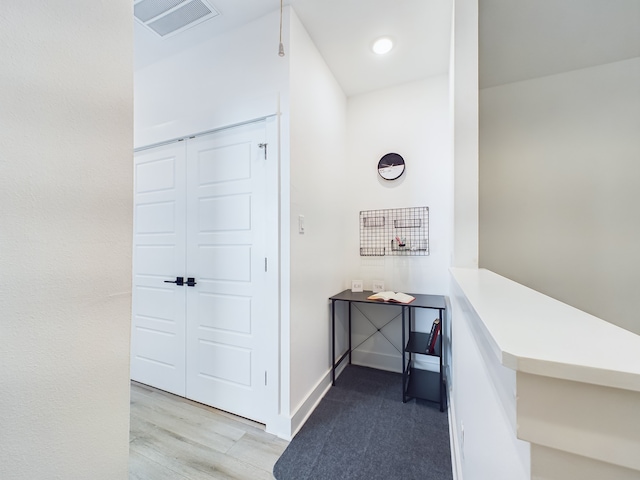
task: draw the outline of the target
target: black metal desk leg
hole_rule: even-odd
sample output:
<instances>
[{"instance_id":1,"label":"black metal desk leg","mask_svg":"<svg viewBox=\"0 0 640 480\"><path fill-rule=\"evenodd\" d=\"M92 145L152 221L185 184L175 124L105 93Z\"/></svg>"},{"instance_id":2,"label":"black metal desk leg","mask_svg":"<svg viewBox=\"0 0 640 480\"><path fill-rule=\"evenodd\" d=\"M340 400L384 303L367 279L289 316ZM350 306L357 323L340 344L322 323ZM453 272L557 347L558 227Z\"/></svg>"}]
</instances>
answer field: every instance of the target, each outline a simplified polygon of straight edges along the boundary
<instances>
[{"instance_id":1,"label":"black metal desk leg","mask_svg":"<svg viewBox=\"0 0 640 480\"><path fill-rule=\"evenodd\" d=\"M446 398L446 394L444 378L444 360L446 344L445 339L446 331L444 323L443 309L438 309L441 329L440 340L440 350L439 367L440 373L439 377L440 385L440 412L444 412L444 399Z\"/></svg>"},{"instance_id":2,"label":"black metal desk leg","mask_svg":"<svg viewBox=\"0 0 640 480\"><path fill-rule=\"evenodd\" d=\"M336 367L335 346L335 300L332 300L332 343L332 385L335 386L335 371Z\"/></svg>"},{"instance_id":3,"label":"black metal desk leg","mask_svg":"<svg viewBox=\"0 0 640 480\"><path fill-rule=\"evenodd\" d=\"M406 392L406 384L407 380L406 375L406 370L405 347L406 343L405 336L405 308L406 307L402 306L402 329L401 327L402 335L402 394L402 399L405 404L407 400L405 392Z\"/></svg>"},{"instance_id":4,"label":"black metal desk leg","mask_svg":"<svg viewBox=\"0 0 640 480\"><path fill-rule=\"evenodd\" d=\"M352 350L351 329L352 324L351 319L351 308L352 302L349 302L348 307L349 312L348 313L348 337L349 359L349 364L353 363L352 362Z\"/></svg>"}]
</instances>

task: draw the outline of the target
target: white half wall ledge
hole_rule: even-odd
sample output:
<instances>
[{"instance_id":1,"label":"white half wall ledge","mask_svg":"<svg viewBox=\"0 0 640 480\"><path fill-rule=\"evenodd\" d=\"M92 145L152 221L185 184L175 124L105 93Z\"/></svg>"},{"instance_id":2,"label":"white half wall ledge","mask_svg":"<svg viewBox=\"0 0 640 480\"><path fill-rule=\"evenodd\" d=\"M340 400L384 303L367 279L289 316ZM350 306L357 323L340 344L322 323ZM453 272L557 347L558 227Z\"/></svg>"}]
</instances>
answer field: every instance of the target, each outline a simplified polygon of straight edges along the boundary
<instances>
[{"instance_id":1,"label":"white half wall ledge","mask_svg":"<svg viewBox=\"0 0 640 480\"><path fill-rule=\"evenodd\" d=\"M640 417L637 413L640 397L640 336L577 309L485 269L452 268L450 272L455 286L464 297L452 322L469 323L469 331L477 348L515 373L515 437L531 444L530 471L526 478L550 480L573 478L588 480L599 478L640 478ZM490 377L491 390L504 391L504 377ZM506 400L502 408L506 414L513 413L513 404ZM566 476L568 471L589 473L580 477ZM453 384L454 391L466 386ZM471 423L468 415L464 422Z\"/></svg>"},{"instance_id":2,"label":"white half wall ledge","mask_svg":"<svg viewBox=\"0 0 640 480\"><path fill-rule=\"evenodd\" d=\"M451 268L452 277L469 301L495 346L494 350L503 365L515 371L640 392L640 336L485 269L461 268Z\"/></svg>"}]
</instances>

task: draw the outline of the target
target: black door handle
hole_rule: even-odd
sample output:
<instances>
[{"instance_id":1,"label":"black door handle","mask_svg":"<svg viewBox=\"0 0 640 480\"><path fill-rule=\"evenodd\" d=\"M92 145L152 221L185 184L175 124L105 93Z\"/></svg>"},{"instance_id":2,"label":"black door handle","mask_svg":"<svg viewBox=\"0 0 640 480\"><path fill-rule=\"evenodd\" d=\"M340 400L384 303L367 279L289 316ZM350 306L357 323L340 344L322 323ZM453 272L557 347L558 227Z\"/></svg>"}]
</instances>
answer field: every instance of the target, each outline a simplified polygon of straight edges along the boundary
<instances>
[{"instance_id":1,"label":"black door handle","mask_svg":"<svg viewBox=\"0 0 640 480\"><path fill-rule=\"evenodd\" d=\"M188 277L187 280L187 286L192 287L193 287L198 283L196 282L194 277Z\"/></svg>"},{"instance_id":2,"label":"black door handle","mask_svg":"<svg viewBox=\"0 0 640 480\"><path fill-rule=\"evenodd\" d=\"M164 281L164 283L174 283L179 286L183 286L184 284L184 277L176 277L176 280L174 281Z\"/></svg>"}]
</instances>

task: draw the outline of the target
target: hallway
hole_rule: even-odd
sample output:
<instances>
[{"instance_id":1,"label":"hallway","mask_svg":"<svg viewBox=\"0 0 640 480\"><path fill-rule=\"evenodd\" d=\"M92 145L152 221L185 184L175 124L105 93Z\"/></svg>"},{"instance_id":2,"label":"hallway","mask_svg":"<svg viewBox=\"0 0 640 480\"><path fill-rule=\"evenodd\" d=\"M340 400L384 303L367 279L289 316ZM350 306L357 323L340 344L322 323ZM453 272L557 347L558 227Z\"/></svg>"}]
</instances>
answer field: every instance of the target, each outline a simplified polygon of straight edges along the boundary
<instances>
[{"instance_id":1,"label":"hallway","mask_svg":"<svg viewBox=\"0 0 640 480\"><path fill-rule=\"evenodd\" d=\"M132 381L131 388L131 410L129 480L207 480L211 479L272 480L272 467L289 443L265 432L262 425Z\"/></svg>"}]
</instances>

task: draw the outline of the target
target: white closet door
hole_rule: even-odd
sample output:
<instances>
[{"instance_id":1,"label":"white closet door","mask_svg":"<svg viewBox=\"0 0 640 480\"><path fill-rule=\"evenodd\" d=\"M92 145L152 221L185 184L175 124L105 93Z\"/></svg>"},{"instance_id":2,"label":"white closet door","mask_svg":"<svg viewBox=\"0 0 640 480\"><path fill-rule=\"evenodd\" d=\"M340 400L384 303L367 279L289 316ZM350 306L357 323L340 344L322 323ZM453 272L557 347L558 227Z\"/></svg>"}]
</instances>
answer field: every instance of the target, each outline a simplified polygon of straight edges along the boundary
<instances>
[{"instance_id":1,"label":"white closet door","mask_svg":"<svg viewBox=\"0 0 640 480\"><path fill-rule=\"evenodd\" d=\"M185 222L186 202L185 198L186 152L185 142L178 142L137 153L134 160L134 235L131 379L180 395L185 396L185 331L186 287L164 281L175 281L177 277L184 275L186 247Z\"/></svg>"},{"instance_id":2,"label":"white closet door","mask_svg":"<svg viewBox=\"0 0 640 480\"><path fill-rule=\"evenodd\" d=\"M187 276L196 278L197 285L187 288L187 397L257 421L265 421L265 361L267 348L265 294L265 172L266 168L265 151L259 145L265 142L265 121L237 127L189 140L188 151L187 204Z\"/></svg>"}]
</instances>

